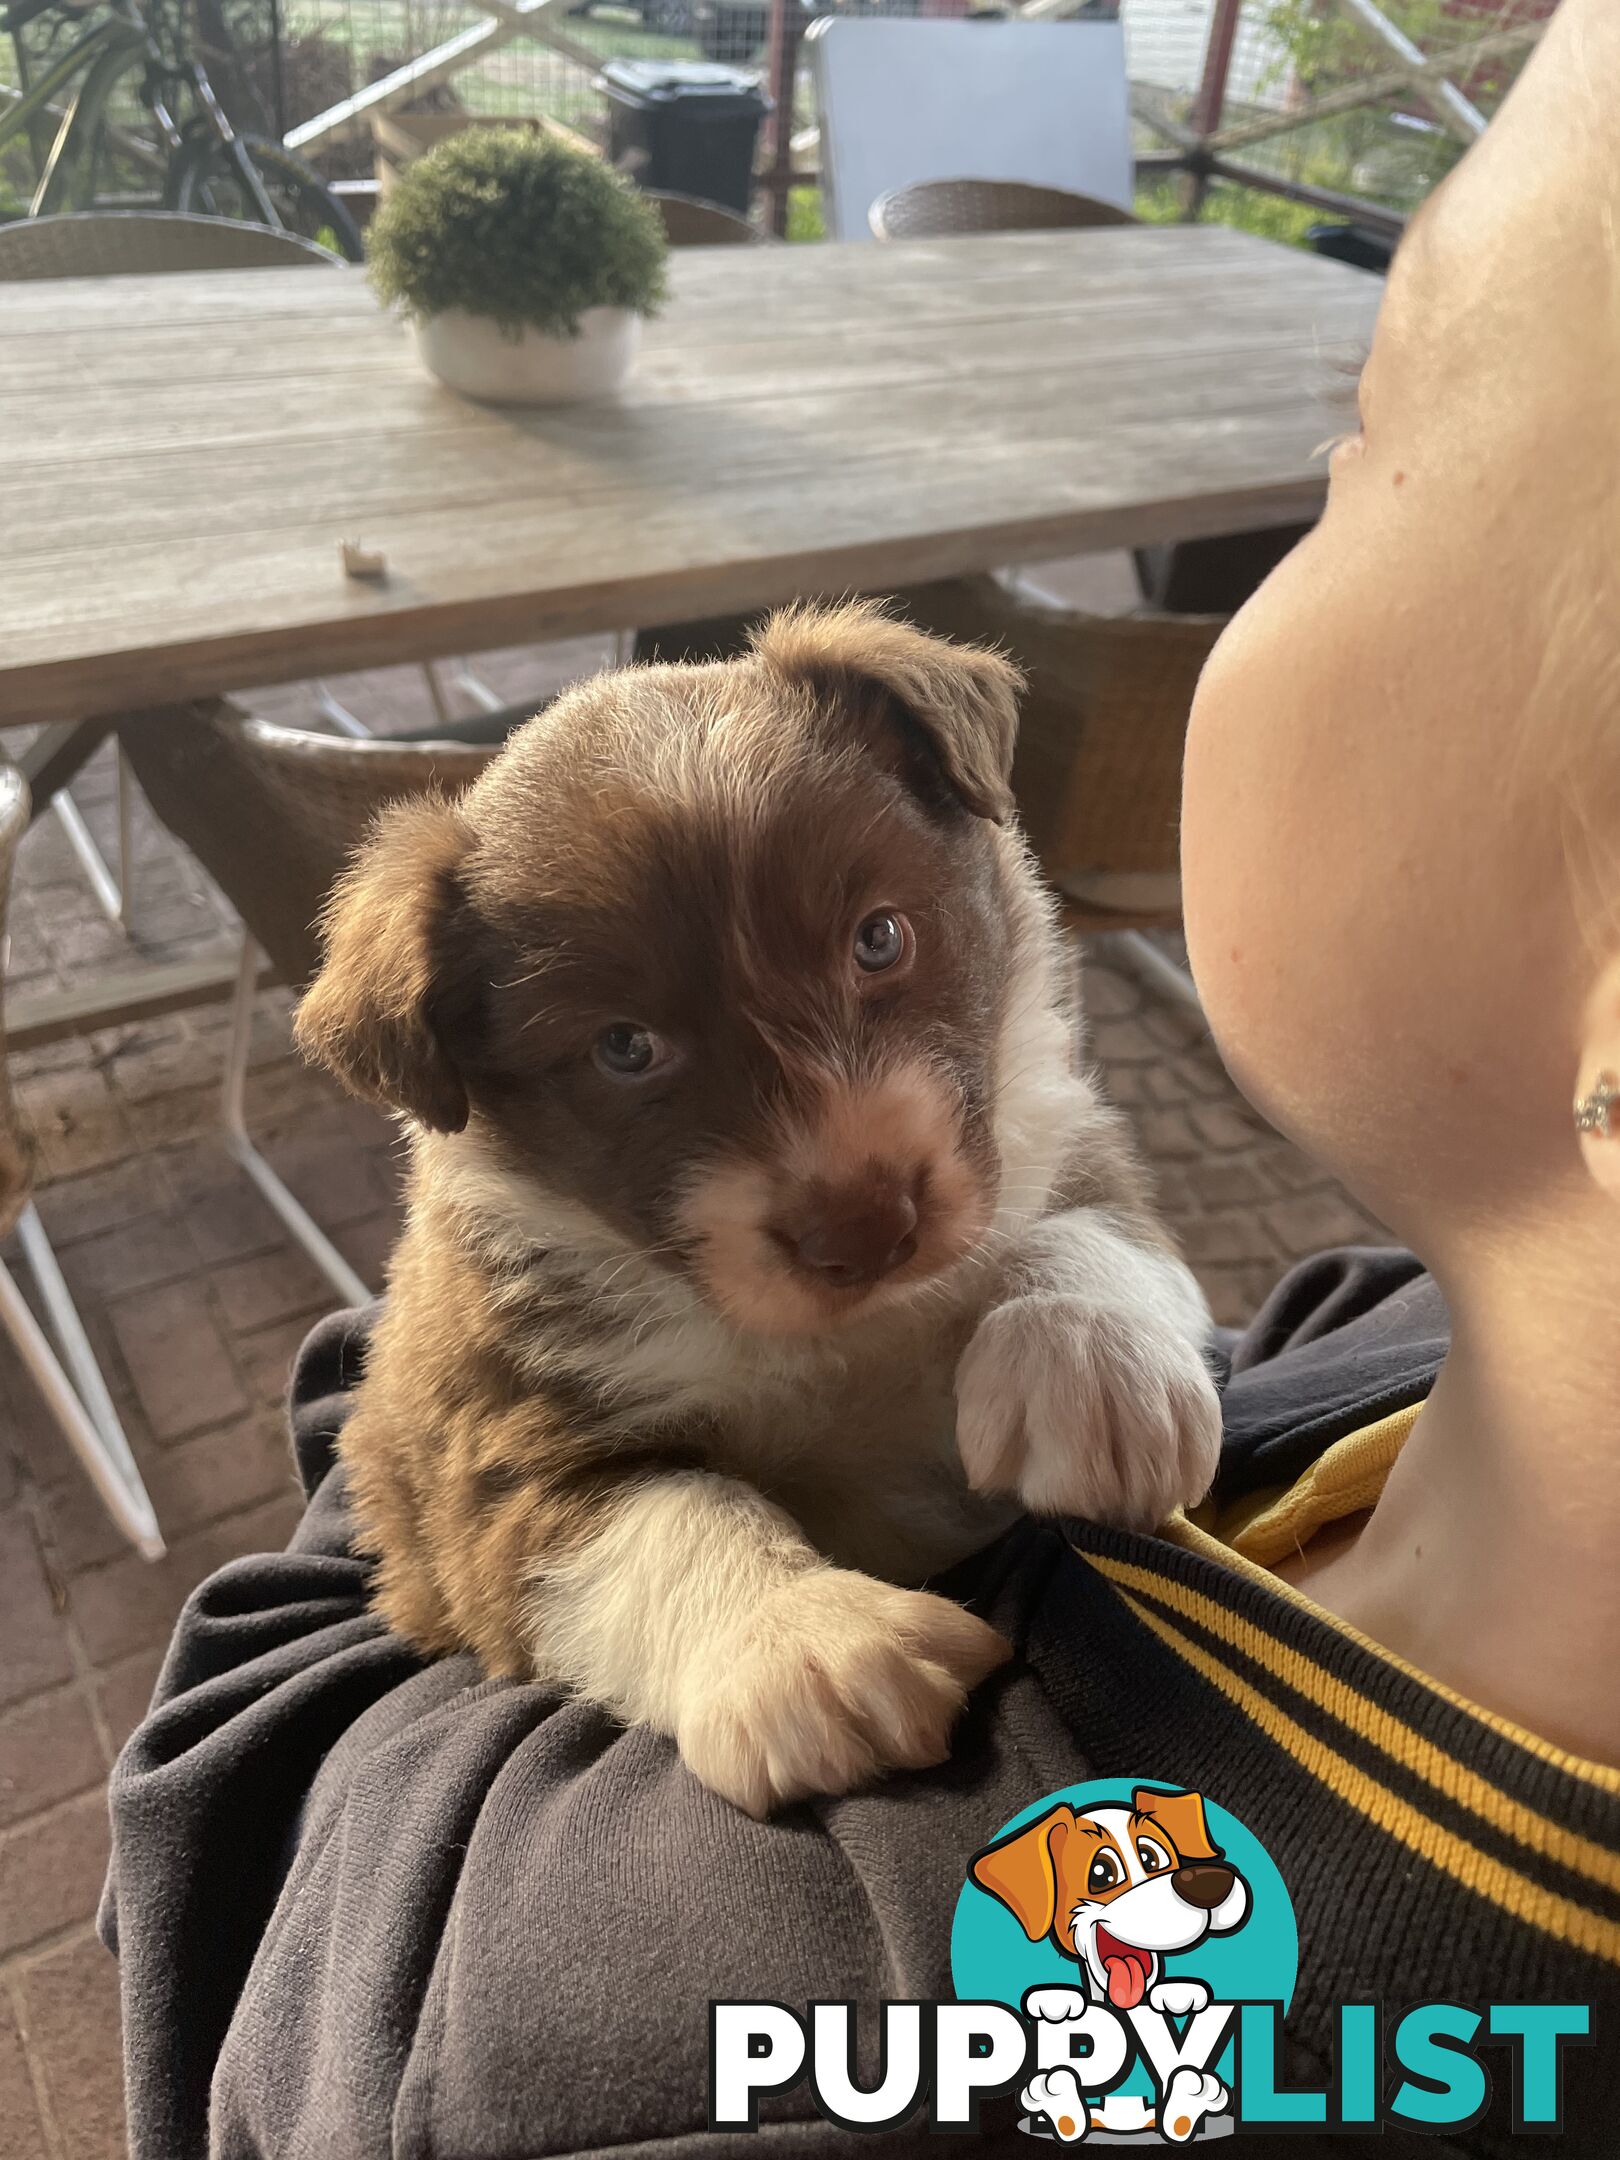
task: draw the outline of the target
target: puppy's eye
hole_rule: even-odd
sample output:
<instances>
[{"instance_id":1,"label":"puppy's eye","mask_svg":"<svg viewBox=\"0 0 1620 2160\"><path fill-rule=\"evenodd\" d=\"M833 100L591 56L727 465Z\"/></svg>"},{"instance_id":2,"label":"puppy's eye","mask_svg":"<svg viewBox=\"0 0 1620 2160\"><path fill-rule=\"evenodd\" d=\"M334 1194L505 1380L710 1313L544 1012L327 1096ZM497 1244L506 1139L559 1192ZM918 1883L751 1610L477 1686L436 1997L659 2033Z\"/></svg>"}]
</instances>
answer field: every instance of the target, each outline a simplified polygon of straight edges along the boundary
<instances>
[{"instance_id":1,"label":"puppy's eye","mask_svg":"<svg viewBox=\"0 0 1620 2160\"><path fill-rule=\"evenodd\" d=\"M620 1021L611 1024L599 1034L592 1048L592 1059L603 1073L617 1080L634 1080L646 1077L668 1061L667 1046L652 1031L632 1022Z\"/></svg>"},{"instance_id":2,"label":"puppy's eye","mask_svg":"<svg viewBox=\"0 0 1620 2160\"><path fill-rule=\"evenodd\" d=\"M1093 1860L1088 1873L1087 1884L1088 1891L1094 1895L1100 1895L1117 1885L1122 1879L1122 1870L1118 1857L1111 1851L1105 1850L1099 1852Z\"/></svg>"},{"instance_id":3,"label":"puppy's eye","mask_svg":"<svg viewBox=\"0 0 1620 2160\"><path fill-rule=\"evenodd\" d=\"M1173 1865L1170 1856L1156 1841L1146 1836L1138 1838L1136 1848L1138 1857L1146 1873L1150 1875L1163 1871Z\"/></svg>"},{"instance_id":4,"label":"puppy's eye","mask_svg":"<svg viewBox=\"0 0 1620 2160\"><path fill-rule=\"evenodd\" d=\"M892 969L905 958L914 940L907 917L887 909L875 912L860 924L854 940L854 955L858 969L869 974L876 974Z\"/></svg>"}]
</instances>

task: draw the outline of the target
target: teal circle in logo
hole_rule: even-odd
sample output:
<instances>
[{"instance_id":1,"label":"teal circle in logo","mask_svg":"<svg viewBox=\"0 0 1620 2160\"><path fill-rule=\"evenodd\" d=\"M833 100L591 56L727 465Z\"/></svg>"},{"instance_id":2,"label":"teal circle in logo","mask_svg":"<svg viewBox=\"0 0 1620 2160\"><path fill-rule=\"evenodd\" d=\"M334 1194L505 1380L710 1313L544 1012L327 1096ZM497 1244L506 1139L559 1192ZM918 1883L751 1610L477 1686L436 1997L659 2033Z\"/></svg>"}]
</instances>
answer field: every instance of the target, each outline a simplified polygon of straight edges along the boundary
<instances>
[{"instance_id":1,"label":"teal circle in logo","mask_svg":"<svg viewBox=\"0 0 1620 2160\"><path fill-rule=\"evenodd\" d=\"M973 1857L956 1906L951 1939L952 1980L958 2000L994 2000L1018 2010L1030 1988L1079 1987L1094 2000L1108 1999L1096 1972L1070 1955L1048 1931L1031 1941L1025 1926L1040 1926L1039 1835L1019 1849L1016 1836L1064 1807L1089 1822L1090 1811L1131 1809L1147 1797L1149 1811L1138 1823L1159 1846L1174 1845L1174 1828L1202 1821L1221 1866L1234 1871L1248 1891L1247 1905L1235 1926L1212 1925L1184 1950L1155 1952L1152 1981L1201 1980L1217 2003L1270 2002L1289 2008L1297 1975L1298 1938L1291 1900L1280 1873L1263 1846L1235 1816L1203 1795L1201 1819L1184 1788L1149 1779L1106 1779L1060 1789L1030 1804L986 1836L984 1849ZM1019 1886L1028 1879L1035 1902L1025 1903L1023 1921L1005 1899L973 1878L990 1847L1024 1854L1017 1866L988 1864L987 1871L1020 1903ZM1106 1844L1134 1838L1117 1815L1103 1814L1097 1821L1112 1836L1087 1838L1077 1850L1089 1860ZM1072 1855L1053 1886L1052 1903L1060 1906L1087 1895ZM1185 1863L1187 1888L1197 1892L1202 1843L1187 1835L1188 1852L1169 1851L1172 1866ZM1116 1894L1098 1907L1104 1919L1140 1909L1127 1901L1133 1883L1104 1884ZM1148 2073L1138 2062L1121 2092L1150 2092ZM1150 1908L1162 1917L1166 1885L1155 1891ZM1130 1937L1134 1925L1128 1917L1119 1919L1119 1934ZM1230 2047L1217 2068L1230 2076ZM1104 1859L1102 1876L1115 1872L1116 1860ZM1230 1917L1229 1905L1210 1916L1217 1922ZM1170 1801L1155 1819L1152 1801ZM1200 1926L1195 1906L1186 1928Z\"/></svg>"}]
</instances>

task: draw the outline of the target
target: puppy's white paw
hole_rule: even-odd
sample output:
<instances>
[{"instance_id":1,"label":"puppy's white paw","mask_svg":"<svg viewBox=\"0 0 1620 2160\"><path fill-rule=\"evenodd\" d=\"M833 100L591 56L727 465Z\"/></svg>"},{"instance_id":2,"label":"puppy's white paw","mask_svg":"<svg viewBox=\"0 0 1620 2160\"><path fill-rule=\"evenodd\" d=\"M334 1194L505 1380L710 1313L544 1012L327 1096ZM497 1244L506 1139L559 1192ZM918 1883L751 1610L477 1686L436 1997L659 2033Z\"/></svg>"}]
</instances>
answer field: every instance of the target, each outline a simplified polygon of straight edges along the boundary
<instances>
[{"instance_id":1,"label":"puppy's white paw","mask_svg":"<svg viewBox=\"0 0 1620 2160\"><path fill-rule=\"evenodd\" d=\"M1195 1978L1161 1980L1148 1994L1149 2005L1161 2013L1174 2016L1191 2015L1207 2007L1212 1999L1210 1990L1205 1983Z\"/></svg>"},{"instance_id":2,"label":"puppy's white paw","mask_svg":"<svg viewBox=\"0 0 1620 2160\"><path fill-rule=\"evenodd\" d=\"M1087 2105L1075 2072L1067 2067L1059 2066L1048 2072L1039 2073L1028 2082L1020 2096L1021 2105L1031 2116L1045 2119L1062 2142L1078 2142L1084 2139L1090 2126Z\"/></svg>"},{"instance_id":3,"label":"puppy's white paw","mask_svg":"<svg viewBox=\"0 0 1620 2160\"><path fill-rule=\"evenodd\" d=\"M806 1573L767 1600L740 1636L716 1645L710 1671L677 1723L676 1737L684 1760L703 1783L757 1818L800 1798L842 1794L891 1769L932 1767L948 1756L950 1733L971 1688L1012 1654L1005 1638L949 1600L892 1586L857 1573L828 1567Z\"/></svg>"},{"instance_id":4,"label":"puppy's white paw","mask_svg":"<svg viewBox=\"0 0 1620 2160\"><path fill-rule=\"evenodd\" d=\"M1073 1514L1134 1529L1153 1530L1178 1507L1200 1500L1213 1480L1220 1444L1220 1404L1198 1342L1151 1314L1096 1306L1074 1296L1033 1292L994 1307L982 1318L957 1368L957 1443L971 1484L983 1491L1012 1492L1037 1513Z\"/></svg>"},{"instance_id":5,"label":"puppy's white paw","mask_svg":"<svg viewBox=\"0 0 1620 2160\"><path fill-rule=\"evenodd\" d=\"M1186 2066L1174 2072L1166 2089L1159 2122L1164 2137L1172 2143L1185 2143L1193 2136L1202 2122L1225 2107L1228 2097L1226 2087L1216 2075Z\"/></svg>"},{"instance_id":6,"label":"puppy's white paw","mask_svg":"<svg viewBox=\"0 0 1620 2160\"><path fill-rule=\"evenodd\" d=\"M1048 1986L1030 1989L1023 1998L1023 2013L1030 2019L1057 2024L1078 2021L1087 2011L1087 1999L1082 1990L1066 1986Z\"/></svg>"}]
</instances>

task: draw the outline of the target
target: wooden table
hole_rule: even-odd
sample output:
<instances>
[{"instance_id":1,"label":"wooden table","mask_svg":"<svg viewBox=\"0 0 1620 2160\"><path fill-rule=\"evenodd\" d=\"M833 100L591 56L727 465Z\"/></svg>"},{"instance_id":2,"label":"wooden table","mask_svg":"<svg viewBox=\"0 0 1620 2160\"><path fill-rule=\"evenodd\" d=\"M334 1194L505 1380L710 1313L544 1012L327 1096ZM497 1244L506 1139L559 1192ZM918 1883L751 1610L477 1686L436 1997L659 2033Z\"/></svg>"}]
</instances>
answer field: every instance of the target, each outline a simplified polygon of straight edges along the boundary
<instances>
[{"instance_id":1,"label":"wooden table","mask_svg":"<svg viewBox=\"0 0 1620 2160\"><path fill-rule=\"evenodd\" d=\"M8 285L0 311L0 725L48 721L23 760L39 807L82 763L118 712L257 684L763 605L809 593L882 588L1088 550L1288 523L1314 514L1326 478L1312 451L1346 423L1344 363L1365 351L1381 287L1364 273L1215 227L1139 227L904 244L681 251L672 260L672 295L619 402L523 414L468 404L423 374L405 328L380 312L360 271L297 269ZM225 995L236 958L225 953L13 1004L10 1035L18 1046ZM383 582L355 582L340 564L345 538L386 556Z\"/></svg>"},{"instance_id":2,"label":"wooden table","mask_svg":"<svg viewBox=\"0 0 1620 2160\"><path fill-rule=\"evenodd\" d=\"M1208 226L1127 228L916 243L685 251L672 258L672 294L618 403L520 414L466 403L422 373L405 328L380 311L359 271L295 269L10 285L0 312L0 723L71 720L195 694L774 602L802 593L889 585L1100 548L1288 522L1313 513L1325 482L1312 450L1344 424L1347 398L1334 363L1361 356L1379 300L1378 281L1335 263ZM375 586L344 576L343 539L383 551L389 574Z\"/></svg>"}]
</instances>

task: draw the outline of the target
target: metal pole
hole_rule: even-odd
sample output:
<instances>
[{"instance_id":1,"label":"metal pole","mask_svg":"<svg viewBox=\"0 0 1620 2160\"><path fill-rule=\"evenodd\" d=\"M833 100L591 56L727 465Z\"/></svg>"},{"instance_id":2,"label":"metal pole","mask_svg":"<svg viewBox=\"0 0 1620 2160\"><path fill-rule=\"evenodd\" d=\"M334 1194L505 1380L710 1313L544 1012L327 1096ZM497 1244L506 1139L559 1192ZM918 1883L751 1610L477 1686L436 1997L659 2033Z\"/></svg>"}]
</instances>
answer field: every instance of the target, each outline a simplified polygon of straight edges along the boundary
<instances>
[{"instance_id":1,"label":"metal pole","mask_svg":"<svg viewBox=\"0 0 1620 2160\"><path fill-rule=\"evenodd\" d=\"M0 1323L10 1335L99 1494L121 1530L148 1561L163 1557L165 1546L151 1502L80 1319L32 1202L19 1215L15 1232L61 1355L59 1362L49 1338L4 1266L0 1264Z\"/></svg>"},{"instance_id":2,"label":"metal pole","mask_svg":"<svg viewBox=\"0 0 1620 2160\"><path fill-rule=\"evenodd\" d=\"M1406 63L1418 69L1424 66L1427 58L1420 48L1370 0L1338 0L1341 7ZM1426 83L1422 87L1424 96L1437 102L1443 117L1460 129L1465 139L1474 139L1485 131L1486 118L1452 81L1444 79L1432 86Z\"/></svg>"},{"instance_id":3,"label":"metal pole","mask_svg":"<svg viewBox=\"0 0 1620 2160\"><path fill-rule=\"evenodd\" d=\"M1242 9L1242 0L1215 0L1205 52L1200 82L1191 113L1191 124L1199 137L1213 133L1220 122Z\"/></svg>"},{"instance_id":4,"label":"metal pole","mask_svg":"<svg viewBox=\"0 0 1620 2160\"><path fill-rule=\"evenodd\" d=\"M1199 160L1190 165L1191 182L1187 196L1187 216L1196 218L1207 190L1207 174L1201 162L1202 143L1219 129L1242 8L1242 0L1214 0L1200 83L1190 115L1191 128L1200 141Z\"/></svg>"},{"instance_id":5,"label":"metal pole","mask_svg":"<svg viewBox=\"0 0 1620 2160\"><path fill-rule=\"evenodd\" d=\"M260 957L249 932L243 931L222 1092L226 1152L248 1173L271 1208L349 1307L368 1304L373 1294L253 1144L245 1124L245 1086Z\"/></svg>"},{"instance_id":6,"label":"metal pole","mask_svg":"<svg viewBox=\"0 0 1620 2160\"><path fill-rule=\"evenodd\" d=\"M271 45L273 110L275 137L278 142L284 140L287 126L283 40L283 25L280 0L270 0L269 13Z\"/></svg>"},{"instance_id":7,"label":"metal pole","mask_svg":"<svg viewBox=\"0 0 1620 2160\"><path fill-rule=\"evenodd\" d=\"M789 214L789 199L793 183L793 128L799 45L804 31L804 11L798 0L772 0L768 57L768 81L774 109L770 124L771 156L764 178L769 229L780 239L786 236Z\"/></svg>"}]
</instances>

